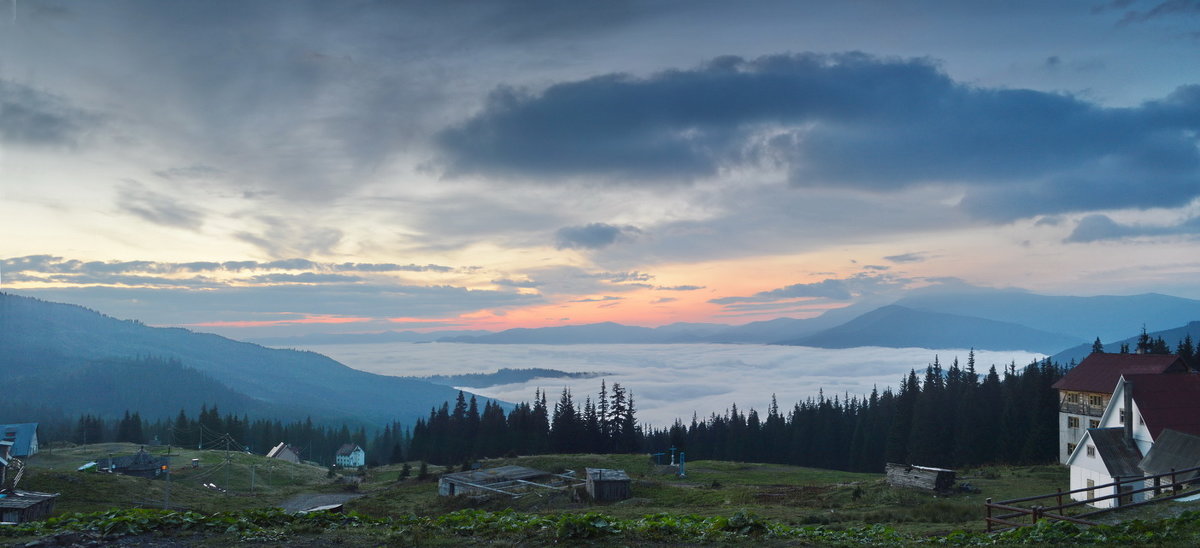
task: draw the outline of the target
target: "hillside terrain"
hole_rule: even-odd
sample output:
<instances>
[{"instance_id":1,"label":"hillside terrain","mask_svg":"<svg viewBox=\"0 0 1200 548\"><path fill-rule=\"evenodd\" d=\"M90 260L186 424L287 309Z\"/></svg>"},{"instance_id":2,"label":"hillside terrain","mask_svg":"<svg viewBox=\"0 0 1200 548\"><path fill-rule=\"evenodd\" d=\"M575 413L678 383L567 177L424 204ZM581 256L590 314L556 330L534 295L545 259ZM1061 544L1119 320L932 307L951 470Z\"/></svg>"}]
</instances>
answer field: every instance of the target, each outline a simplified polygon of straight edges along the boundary
<instances>
[{"instance_id":1,"label":"hillside terrain","mask_svg":"<svg viewBox=\"0 0 1200 548\"><path fill-rule=\"evenodd\" d=\"M6 372L6 406L23 403L56 408L67 414L93 413L112 414L121 408L140 410L147 418L220 402L226 412L247 413L291 419L310 417L323 422L349 421L379 425L392 420L412 420L458 395L454 389L425 381L372 374L355 370L315 352L273 349L185 329L148 327L136 321L118 320L81 307L0 293L0 349L0 371ZM98 397L97 383L112 390L109 396ZM138 397L147 407L134 408ZM120 394L131 396L132 400L118 400Z\"/></svg>"},{"instance_id":2,"label":"hillside terrain","mask_svg":"<svg viewBox=\"0 0 1200 548\"><path fill-rule=\"evenodd\" d=\"M111 542L125 536L125 542L163 542L183 546L210 546L247 542L289 546L356 545L432 545L495 544L537 546L586 543L592 545L837 545L883 544L901 546L921 544L974 545L1115 541L1130 545L1161 543L1184 545L1198 538L1193 504L1178 504L1186 513L1176 521L1099 527L1089 531L1054 523L990 537L982 533L981 507L985 498L1004 499L1042 493L1068 481L1065 466L988 467L959 470L959 478L980 491L941 495L887 486L881 476L769 464L714 461L691 461L683 478L639 455L550 455L491 460L483 466L517 465L558 472L594 467L619 468L630 472L633 498L615 503L591 503L566 494L547 493L485 499L437 496L437 477L443 470L433 466L429 479L401 478L401 465L370 469L359 486L328 476L323 468L275 462L259 456L173 449L180 463L200 458L201 468L177 468L170 486L173 512L113 509L158 506L163 502L168 482L73 470L80 461L133 450L132 444L65 447L31 458L26 488L61 491L60 518L41 525L3 531L13 542L68 535ZM291 516L270 509L306 493L312 499L341 496L352 515ZM213 481L223 490L196 487Z\"/></svg>"}]
</instances>

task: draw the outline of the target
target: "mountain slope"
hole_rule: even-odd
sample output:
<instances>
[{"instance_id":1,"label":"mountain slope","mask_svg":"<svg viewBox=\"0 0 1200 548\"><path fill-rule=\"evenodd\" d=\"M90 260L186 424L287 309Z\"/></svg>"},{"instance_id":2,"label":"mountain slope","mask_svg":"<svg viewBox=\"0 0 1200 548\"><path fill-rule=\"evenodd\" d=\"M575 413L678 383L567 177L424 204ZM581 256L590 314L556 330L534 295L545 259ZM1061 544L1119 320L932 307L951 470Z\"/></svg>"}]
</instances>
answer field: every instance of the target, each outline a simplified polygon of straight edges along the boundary
<instances>
[{"instance_id":1,"label":"mountain slope","mask_svg":"<svg viewBox=\"0 0 1200 548\"><path fill-rule=\"evenodd\" d=\"M111 359L147 357L175 360L219 382L235 392L277 409L306 414L317 420L345 420L350 418L372 422L413 419L426 414L431 407L453 399L457 392L449 388L418 380L377 375L352 369L320 354L288 350L278 350L178 328L152 328L135 321L122 321L73 305L46 302L30 298L0 293L0 349L0 368L5 371L17 369L30 356L56 355L66 360L82 363ZM162 387L144 387L153 391Z\"/></svg>"},{"instance_id":2,"label":"mountain slope","mask_svg":"<svg viewBox=\"0 0 1200 548\"><path fill-rule=\"evenodd\" d=\"M1102 296L1082 297L1041 295L1015 290L989 290L976 288L969 291L919 291L894 303L911 309L960 315L1019 324L1038 330L1064 333L1086 341L1099 337L1103 340L1113 340L1140 332L1143 326L1152 331L1166 329L1200 319L1200 301L1158 294L1147 294L1128 296Z\"/></svg>"},{"instance_id":3,"label":"mountain slope","mask_svg":"<svg viewBox=\"0 0 1200 548\"><path fill-rule=\"evenodd\" d=\"M811 335L782 342L783 344L829 348L846 348L862 346L944 348L972 348L988 350L1024 350L1047 353L1078 343L1079 339L1066 335L1036 330L1016 324L957 315L915 310L901 306L889 305L864 314L842 325Z\"/></svg>"},{"instance_id":4,"label":"mountain slope","mask_svg":"<svg viewBox=\"0 0 1200 548\"><path fill-rule=\"evenodd\" d=\"M1193 321L1184 326L1152 332L1147 332L1151 339L1163 338L1173 353L1177 346L1186 336L1190 336L1194 345L1200 341L1200 321ZM1093 343L1085 343L1064 350L1052 356L1052 359L1065 365L1073 360L1077 363L1091 353ZM1131 351L1136 349L1140 334L1134 336L1108 343L1102 343L1105 352L1118 353L1122 344L1128 345Z\"/></svg>"}]
</instances>

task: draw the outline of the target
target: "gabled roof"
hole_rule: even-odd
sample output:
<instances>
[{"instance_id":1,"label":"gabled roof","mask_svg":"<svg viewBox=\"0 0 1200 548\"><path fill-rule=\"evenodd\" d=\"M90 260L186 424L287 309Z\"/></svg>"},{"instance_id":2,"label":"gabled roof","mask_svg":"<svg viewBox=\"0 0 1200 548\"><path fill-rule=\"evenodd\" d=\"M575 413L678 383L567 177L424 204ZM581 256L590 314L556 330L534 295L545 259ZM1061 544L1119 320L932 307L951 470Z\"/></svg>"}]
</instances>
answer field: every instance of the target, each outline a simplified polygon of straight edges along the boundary
<instances>
[{"instance_id":1,"label":"gabled roof","mask_svg":"<svg viewBox=\"0 0 1200 548\"><path fill-rule=\"evenodd\" d=\"M268 458L278 458L285 450L289 451L298 457L300 452L284 442L281 442L269 451L266 456Z\"/></svg>"},{"instance_id":2,"label":"gabled roof","mask_svg":"<svg viewBox=\"0 0 1200 548\"><path fill-rule=\"evenodd\" d=\"M1200 374L1185 374L1157 375L1128 375L1124 378L1131 383L1133 400L1152 439L1157 440L1164 429L1171 429L1190 434L1200 435Z\"/></svg>"},{"instance_id":3,"label":"gabled roof","mask_svg":"<svg viewBox=\"0 0 1200 548\"><path fill-rule=\"evenodd\" d=\"M1055 389L1099 393L1112 393L1117 382L1122 375L1141 374L1158 374L1172 372L1187 373L1188 367L1177 355L1149 354L1132 354L1092 353L1051 386Z\"/></svg>"},{"instance_id":4,"label":"gabled roof","mask_svg":"<svg viewBox=\"0 0 1200 548\"><path fill-rule=\"evenodd\" d=\"M1142 471L1139 467L1142 457L1141 453L1133 442L1125 437L1123 428L1089 428L1088 432L1099 456L1107 469L1110 477L1119 478L1142 476Z\"/></svg>"},{"instance_id":5,"label":"gabled roof","mask_svg":"<svg viewBox=\"0 0 1200 548\"><path fill-rule=\"evenodd\" d=\"M31 444L36 434L38 423L20 423L16 424L6 424L0 425L0 440L10 441L14 443L11 449L11 456L18 457L25 457L30 455Z\"/></svg>"},{"instance_id":6,"label":"gabled roof","mask_svg":"<svg viewBox=\"0 0 1200 548\"><path fill-rule=\"evenodd\" d=\"M1147 475L1154 475L1192 468L1200 466L1200 436L1193 435L1170 429L1164 429L1144 459L1140 462L1139 466ZM1195 477L1196 473L1191 473L1190 477Z\"/></svg>"},{"instance_id":7,"label":"gabled roof","mask_svg":"<svg viewBox=\"0 0 1200 548\"><path fill-rule=\"evenodd\" d=\"M336 453L336 456L348 456L352 454L355 450L360 450L359 446L355 444L345 444L340 447Z\"/></svg>"}]
</instances>

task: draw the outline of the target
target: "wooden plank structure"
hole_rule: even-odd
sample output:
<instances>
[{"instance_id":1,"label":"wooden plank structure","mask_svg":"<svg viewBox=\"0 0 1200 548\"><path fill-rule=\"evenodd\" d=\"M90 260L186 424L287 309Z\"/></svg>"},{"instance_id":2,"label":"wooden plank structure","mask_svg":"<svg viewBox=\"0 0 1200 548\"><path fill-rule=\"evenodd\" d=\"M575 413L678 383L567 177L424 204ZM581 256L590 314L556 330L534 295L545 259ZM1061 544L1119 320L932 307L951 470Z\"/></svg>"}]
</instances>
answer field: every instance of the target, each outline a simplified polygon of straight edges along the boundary
<instances>
[{"instance_id":1,"label":"wooden plank structure","mask_svg":"<svg viewBox=\"0 0 1200 548\"><path fill-rule=\"evenodd\" d=\"M1161 502L1199 493L1200 489L1186 490L1187 485L1195 485L1200 466L1151 476L1122 479L1116 482L1068 491L1057 490L1055 493L994 502L989 497L985 503L985 524L988 532L1034 525L1042 519L1066 521L1082 525L1096 525L1097 523L1088 519L1112 511ZM1071 509L1114 498L1116 506L1075 513ZM1071 500L1070 495L1082 492L1103 490L1113 488L1110 494L1078 501ZM1138 502L1132 502L1134 493L1152 492L1154 497Z\"/></svg>"},{"instance_id":2,"label":"wooden plank structure","mask_svg":"<svg viewBox=\"0 0 1200 548\"><path fill-rule=\"evenodd\" d=\"M0 493L0 522L7 523L23 523L33 521L39 521L47 519L53 511L58 494L25 491L12 489Z\"/></svg>"},{"instance_id":3,"label":"wooden plank structure","mask_svg":"<svg viewBox=\"0 0 1200 548\"><path fill-rule=\"evenodd\" d=\"M931 467L891 463L887 463L885 467L888 484L894 487L901 487L928 490L939 492L946 492L952 489L956 479L956 474L953 470Z\"/></svg>"},{"instance_id":4,"label":"wooden plank structure","mask_svg":"<svg viewBox=\"0 0 1200 548\"><path fill-rule=\"evenodd\" d=\"M623 470L592 468L586 468L586 491L593 501L606 502L623 500L631 497L631 481L627 473Z\"/></svg>"},{"instance_id":5,"label":"wooden plank structure","mask_svg":"<svg viewBox=\"0 0 1200 548\"><path fill-rule=\"evenodd\" d=\"M439 496L483 496L504 495L514 497L519 497L533 490L543 489L566 491L581 484L574 476L566 474L556 474L520 466L503 466L499 467L447 474L439 479Z\"/></svg>"}]
</instances>

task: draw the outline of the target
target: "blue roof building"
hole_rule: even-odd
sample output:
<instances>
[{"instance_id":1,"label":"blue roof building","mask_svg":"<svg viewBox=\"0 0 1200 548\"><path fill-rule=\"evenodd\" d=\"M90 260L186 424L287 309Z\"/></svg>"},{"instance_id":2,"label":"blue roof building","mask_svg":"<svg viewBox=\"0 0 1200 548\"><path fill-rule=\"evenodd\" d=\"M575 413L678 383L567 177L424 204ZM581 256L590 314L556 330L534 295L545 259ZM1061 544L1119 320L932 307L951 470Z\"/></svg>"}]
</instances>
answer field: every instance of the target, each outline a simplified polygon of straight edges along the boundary
<instances>
[{"instance_id":1,"label":"blue roof building","mask_svg":"<svg viewBox=\"0 0 1200 548\"><path fill-rule=\"evenodd\" d=\"M21 423L19 424L6 424L0 425L0 441L8 441L12 443L10 454L13 457L26 457L38 453L38 446L37 431L38 423Z\"/></svg>"}]
</instances>

